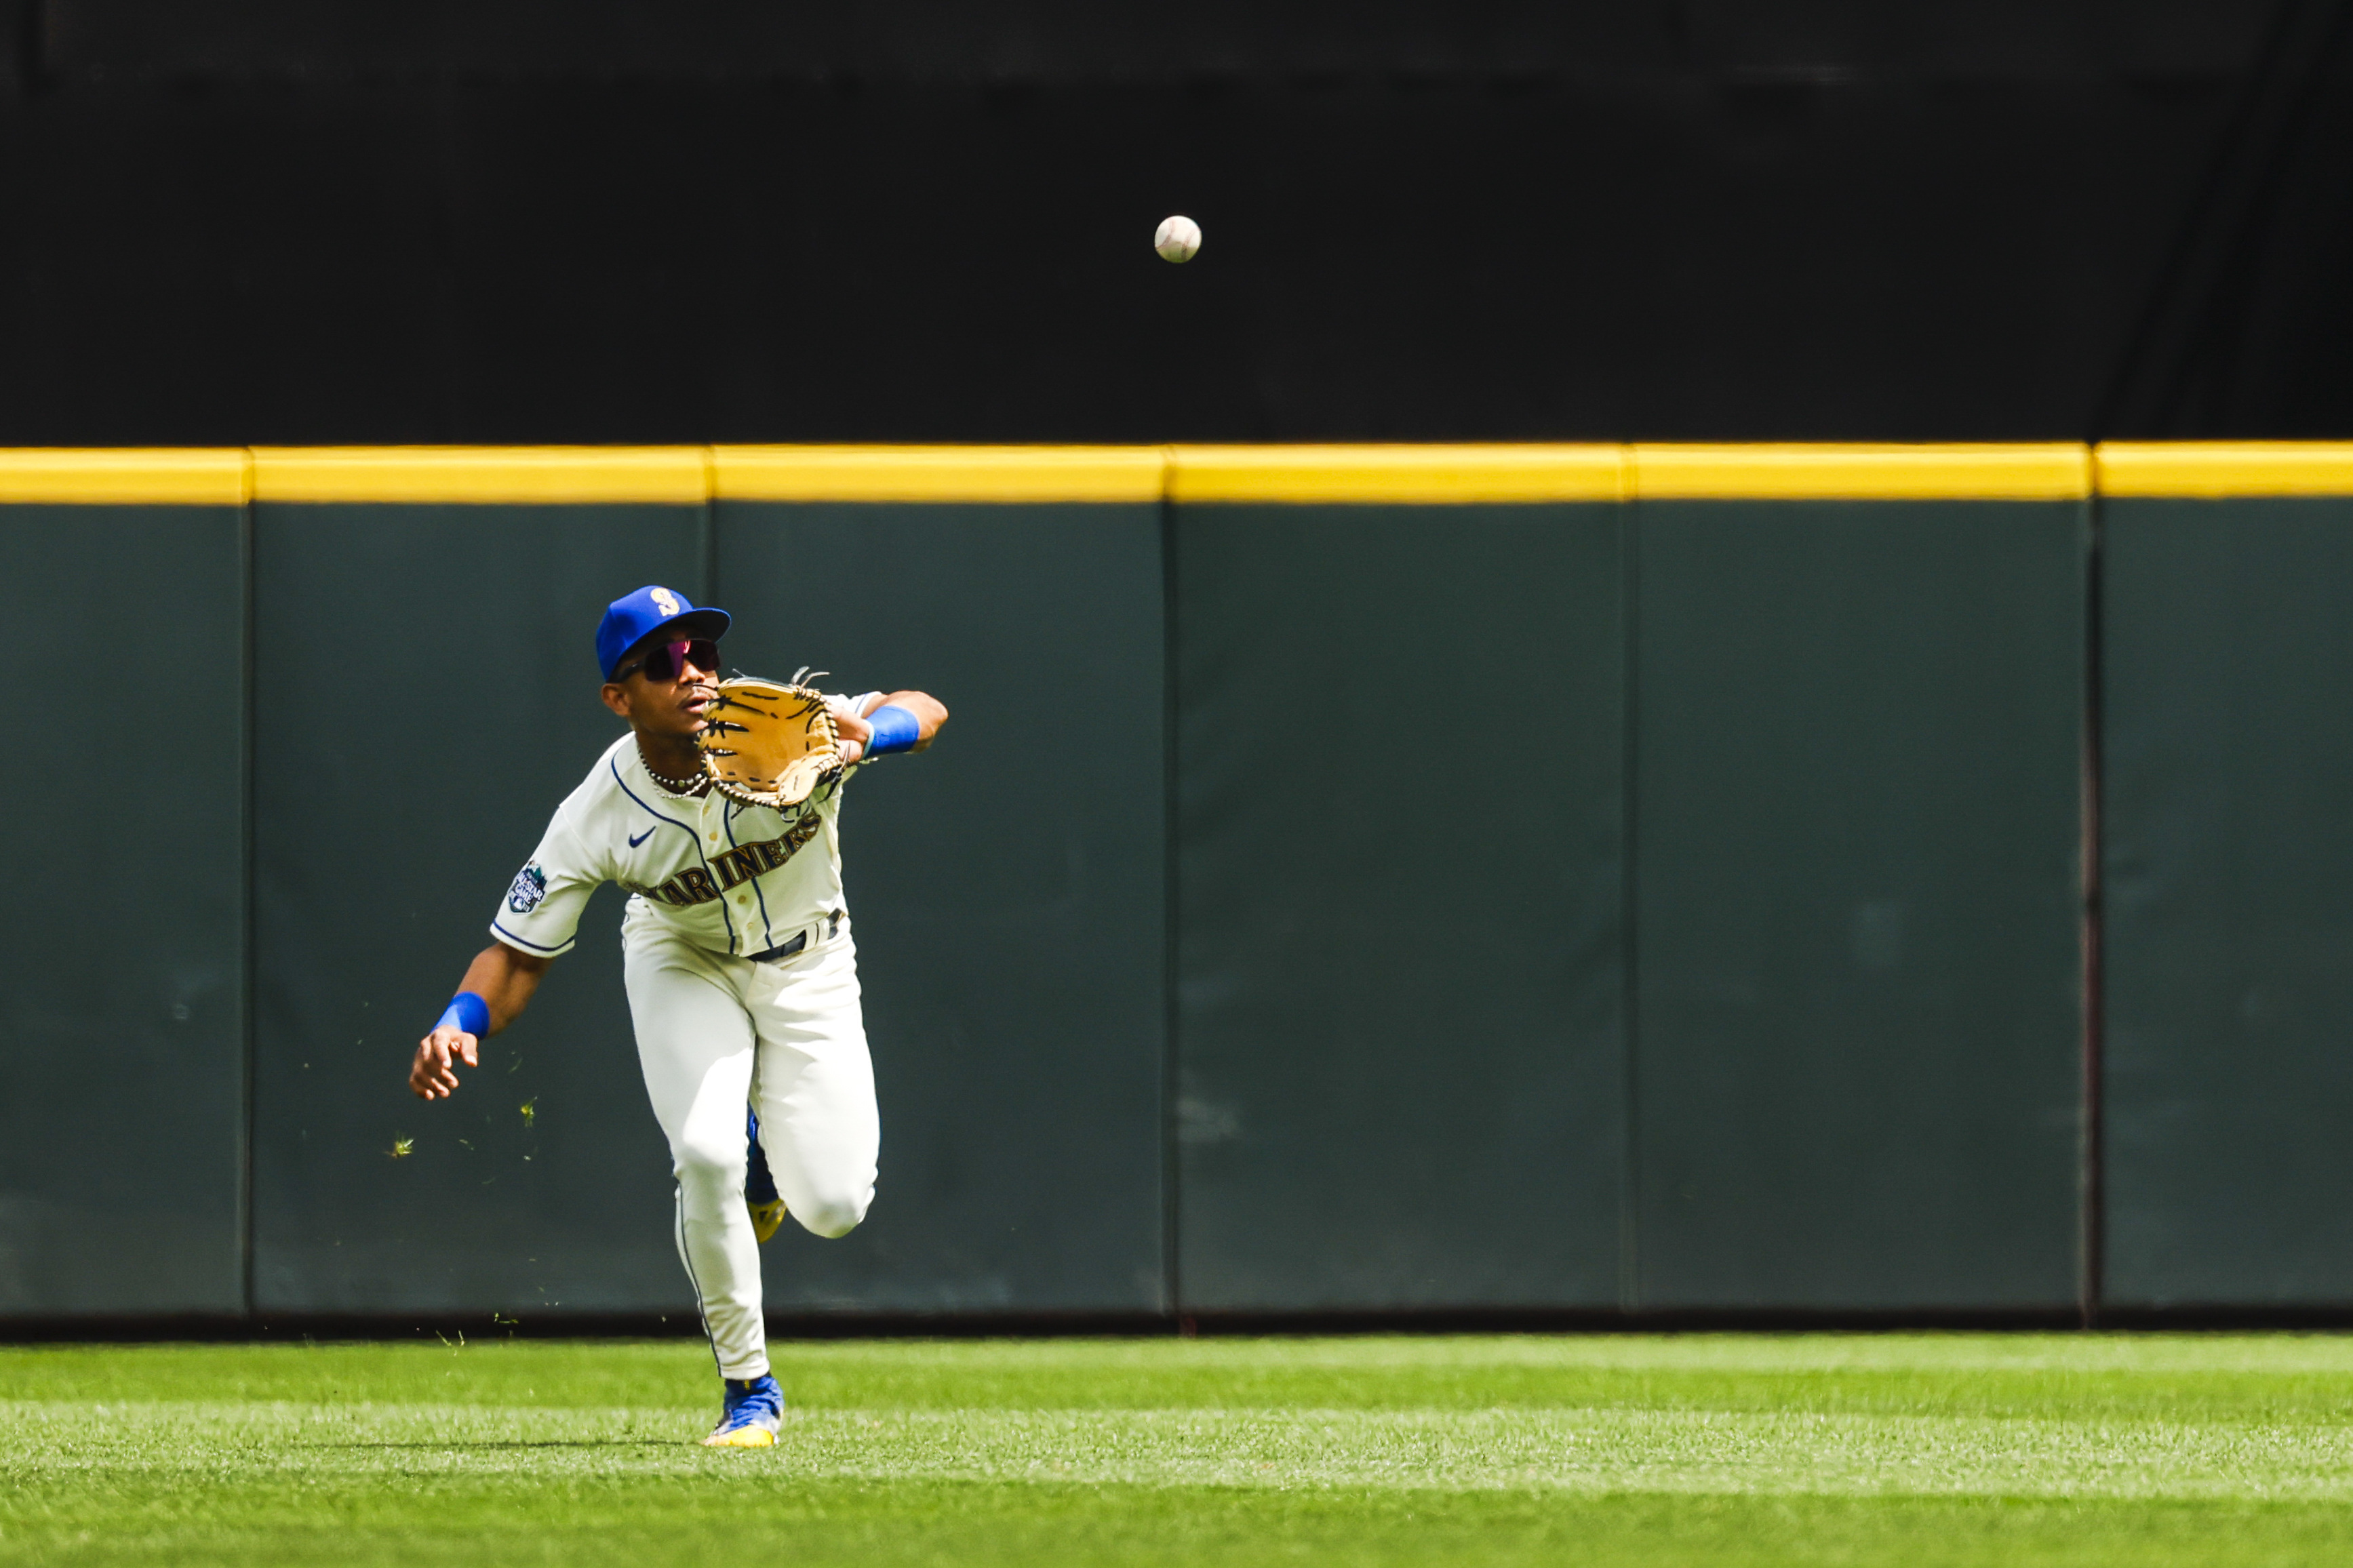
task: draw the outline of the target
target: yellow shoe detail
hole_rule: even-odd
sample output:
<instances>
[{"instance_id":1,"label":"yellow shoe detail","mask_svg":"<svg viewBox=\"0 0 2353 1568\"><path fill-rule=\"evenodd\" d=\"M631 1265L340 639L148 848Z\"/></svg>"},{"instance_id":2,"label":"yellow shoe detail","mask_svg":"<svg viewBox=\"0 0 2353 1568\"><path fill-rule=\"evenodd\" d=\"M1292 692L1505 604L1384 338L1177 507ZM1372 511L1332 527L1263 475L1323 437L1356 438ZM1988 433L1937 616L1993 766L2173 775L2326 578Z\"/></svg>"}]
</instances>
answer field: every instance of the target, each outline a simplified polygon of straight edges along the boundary
<instances>
[{"instance_id":1,"label":"yellow shoe detail","mask_svg":"<svg viewBox=\"0 0 2353 1568\"><path fill-rule=\"evenodd\" d=\"M747 1426L725 1432L714 1433L702 1440L703 1446L762 1448L774 1447L776 1440L775 1433L757 1426Z\"/></svg>"},{"instance_id":2,"label":"yellow shoe detail","mask_svg":"<svg viewBox=\"0 0 2353 1568\"><path fill-rule=\"evenodd\" d=\"M777 1233L787 1215L787 1206L781 1199L766 1203L747 1203L754 1226L756 1240L764 1245Z\"/></svg>"}]
</instances>

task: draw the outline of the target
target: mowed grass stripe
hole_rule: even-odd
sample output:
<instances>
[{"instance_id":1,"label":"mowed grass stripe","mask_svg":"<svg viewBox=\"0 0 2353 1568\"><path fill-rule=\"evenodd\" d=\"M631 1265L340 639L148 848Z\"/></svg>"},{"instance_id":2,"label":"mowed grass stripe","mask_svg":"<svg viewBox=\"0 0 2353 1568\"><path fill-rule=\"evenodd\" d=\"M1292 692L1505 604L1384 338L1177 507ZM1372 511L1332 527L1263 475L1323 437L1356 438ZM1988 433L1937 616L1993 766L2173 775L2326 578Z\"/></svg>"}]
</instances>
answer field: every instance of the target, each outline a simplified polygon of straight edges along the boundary
<instances>
[{"instance_id":1,"label":"mowed grass stripe","mask_svg":"<svg viewBox=\"0 0 2353 1568\"><path fill-rule=\"evenodd\" d=\"M2353 1542L2344 1510L2306 1505L2184 1502L2004 1502L1934 1499L1876 1500L1503 1493L1409 1494L1224 1489L1203 1492L958 1484L891 1489L816 1482L761 1498L661 1481L523 1501L496 1480L417 1493L398 1511L377 1498L290 1498L281 1509L176 1525L133 1517L0 1536L0 1562L244 1568L255 1565L567 1564L569 1568L642 1568L781 1561L800 1568L871 1568L891 1564L1155 1568L1304 1563L1398 1568L1446 1565L1709 1568L2144 1568L2152 1563L2218 1568L2317 1568L2343 1563Z\"/></svg>"},{"instance_id":2,"label":"mowed grass stripe","mask_svg":"<svg viewBox=\"0 0 2353 1568\"><path fill-rule=\"evenodd\" d=\"M1709 1334L1650 1335L783 1342L772 1348L777 1373L796 1405L817 1408L1343 1408L1641 1407L2181 1419L2337 1422L2353 1410L2353 1335ZM0 1398L79 1400L182 1398L706 1409L716 1400L708 1353L697 1342L506 1341L236 1345L0 1347Z\"/></svg>"},{"instance_id":3,"label":"mowed grass stripe","mask_svg":"<svg viewBox=\"0 0 2353 1568\"><path fill-rule=\"evenodd\" d=\"M517 1476L763 1475L774 1479L1440 1490L1553 1489L1612 1492L2353 1500L2353 1429L2253 1424L2077 1423L2048 1419L1629 1410L795 1411L769 1455L711 1454L692 1445L705 1423L678 1411L356 1405L136 1403L102 1406L21 1402L0 1405L0 1463L19 1479L118 1469L211 1473L227 1458L241 1468L345 1477L500 1473Z\"/></svg>"}]
</instances>

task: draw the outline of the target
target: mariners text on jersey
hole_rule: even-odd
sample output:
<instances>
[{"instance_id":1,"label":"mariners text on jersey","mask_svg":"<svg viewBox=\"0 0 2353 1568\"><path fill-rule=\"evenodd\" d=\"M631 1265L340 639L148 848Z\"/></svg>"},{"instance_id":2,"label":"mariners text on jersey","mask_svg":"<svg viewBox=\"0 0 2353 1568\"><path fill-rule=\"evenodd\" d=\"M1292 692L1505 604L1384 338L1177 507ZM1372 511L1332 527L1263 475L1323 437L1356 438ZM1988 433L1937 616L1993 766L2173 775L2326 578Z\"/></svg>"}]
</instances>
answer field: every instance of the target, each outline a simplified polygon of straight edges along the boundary
<instances>
[{"instance_id":1,"label":"mariners text on jersey","mask_svg":"<svg viewBox=\"0 0 2353 1568\"><path fill-rule=\"evenodd\" d=\"M844 910L838 825L840 782L789 812L742 805L711 791L692 798L673 794L654 784L631 736L623 736L558 808L537 849L514 879L491 924L492 935L522 952L551 956L569 951L586 902L600 882L615 882L631 894L630 919L654 918L708 952L755 956L783 946L821 921L837 922ZM861 714L881 700L869 693L849 705Z\"/></svg>"},{"instance_id":2,"label":"mariners text on jersey","mask_svg":"<svg viewBox=\"0 0 2353 1568\"><path fill-rule=\"evenodd\" d=\"M819 830L820 819L815 812L805 812L797 822L777 837L742 844L711 858L707 867L689 867L657 887L642 886L624 880L620 884L628 891L681 908L720 898L730 889L766 871L779 868ZM713 885L712 874L720 879Z\"/></svg>"}]
</instances>

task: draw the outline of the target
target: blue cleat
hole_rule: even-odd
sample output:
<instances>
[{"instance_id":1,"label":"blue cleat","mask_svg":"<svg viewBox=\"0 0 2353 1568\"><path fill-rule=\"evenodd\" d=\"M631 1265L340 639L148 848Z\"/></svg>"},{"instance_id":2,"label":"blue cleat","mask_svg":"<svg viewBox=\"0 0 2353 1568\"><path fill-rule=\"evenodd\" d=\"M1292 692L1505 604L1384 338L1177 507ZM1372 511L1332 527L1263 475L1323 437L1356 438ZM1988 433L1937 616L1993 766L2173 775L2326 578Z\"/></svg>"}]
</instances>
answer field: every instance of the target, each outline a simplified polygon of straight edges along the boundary
<instances>
[{"instance_id":1,"label":"blue cleat","mask_svg":"<svg viewBox=\"0 0 2353 1568\"><path fill-rule=\"evenodd\" d=\"M747 1109L748 1155L745 1196L758 1243L765 1243L780 1229L788 1211L781 1199L759 1138L757 1115Z\"/></svg>"},{"instance_id":2,"label":"blue cleat","mask_svg":"<svg viewBox=\"0 0 2353 1568\"><path fill-rule=\"evenodd\" d=\"M771 1374L750 1380L723 1380L723 1415L714 1431L702 1441L705 1447L769 1447L775 1446L784 1405L779 1385Z\"/></svg>"}]
</instances>

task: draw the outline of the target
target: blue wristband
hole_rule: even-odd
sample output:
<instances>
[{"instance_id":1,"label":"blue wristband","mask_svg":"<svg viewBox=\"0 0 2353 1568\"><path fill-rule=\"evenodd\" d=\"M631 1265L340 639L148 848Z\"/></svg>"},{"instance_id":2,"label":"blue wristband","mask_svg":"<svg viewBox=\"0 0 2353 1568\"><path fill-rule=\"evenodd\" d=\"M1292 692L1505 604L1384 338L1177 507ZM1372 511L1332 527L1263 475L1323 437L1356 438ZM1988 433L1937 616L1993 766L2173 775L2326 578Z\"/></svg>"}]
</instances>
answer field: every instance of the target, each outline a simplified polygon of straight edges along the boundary
<instances>
[{"instance_id":1,"label":"blue wristband","mask_svg":"<svg viewBox=\"0 0 2353 1568\"><path fill-rule=\"evenodd\" d=\"M444 1026L452 1026L480 1039L488 1037L490 1023L490 1013L486 1001L479 994L469 991L457 994L433 1027L436 1031Z\"/></svg>"},{"instance_id":2,"label":"blue wristband","mask_svg":"<svg viewBox=\"0 0 2353 1568\"><path fill-rule=\"evenodd\" d=\"M913 712L898 705L884 705L867 717L874 733L866 744L865 755L871 757L911 750L921 738L921 722Z\"/></svg>"}]
</instances>

